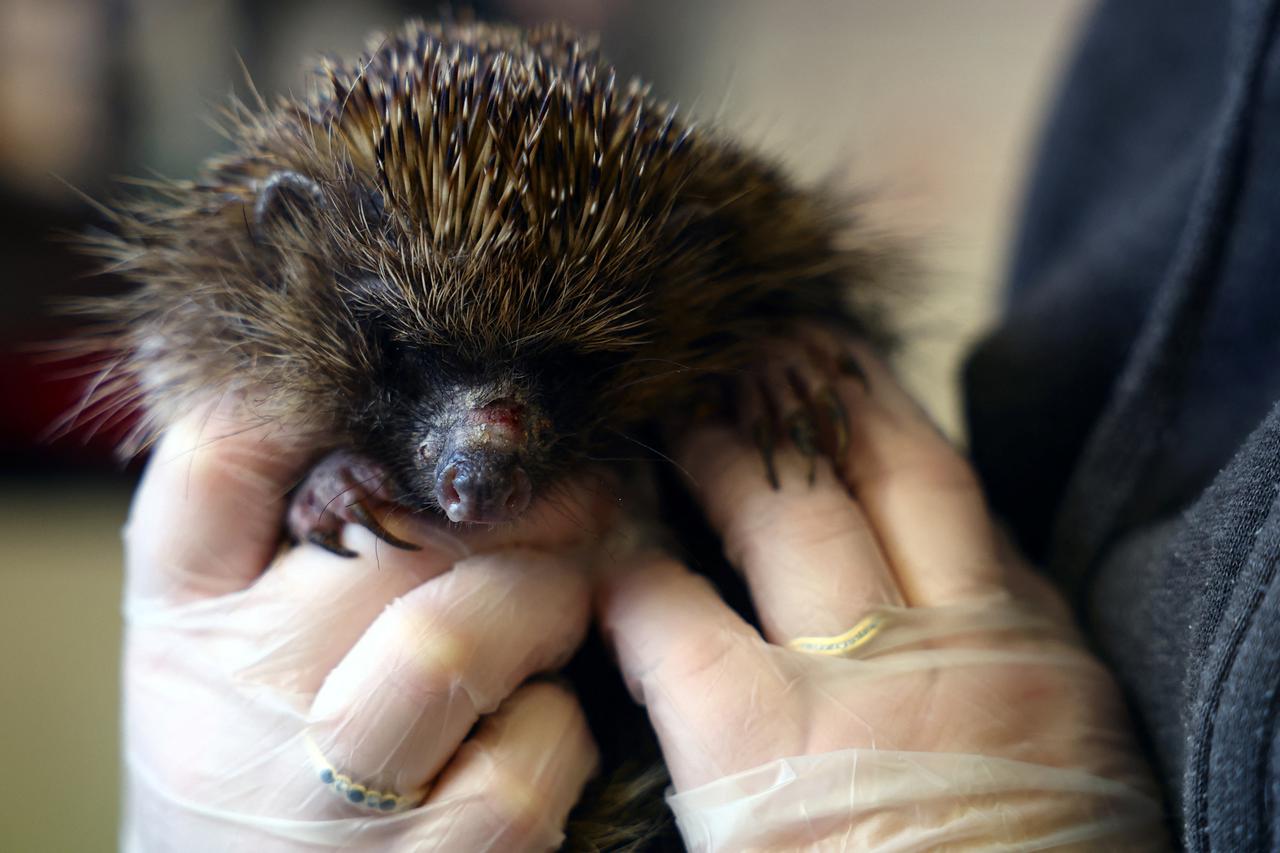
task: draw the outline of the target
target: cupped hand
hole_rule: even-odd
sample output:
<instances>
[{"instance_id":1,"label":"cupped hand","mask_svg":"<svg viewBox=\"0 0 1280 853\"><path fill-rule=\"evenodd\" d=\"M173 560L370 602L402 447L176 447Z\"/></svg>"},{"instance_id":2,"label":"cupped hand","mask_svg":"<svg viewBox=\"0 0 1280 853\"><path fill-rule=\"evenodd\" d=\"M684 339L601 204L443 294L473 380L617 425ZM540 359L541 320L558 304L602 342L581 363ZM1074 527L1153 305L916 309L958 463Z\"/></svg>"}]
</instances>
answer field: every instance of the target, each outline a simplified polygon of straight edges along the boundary
<instances>
[{"instance_id":1,"label":"cupped hand","mask_svg":"<svg viewBox=\"0 0 1280 853\"><path fill-rule=\"evenodd\" d=\"M134 503L126 533L125 743L127 801L122 839L127 850L308 850L329 849L496 850L547 849L558 845L565 820L598 759L577 700L558 684L529 677L556 668L580 645L590 616L590 591L576 544L594 538L610 512L590 483L580 483L531 511L519 525L461 533L433 520L393 517L386 522L402 538L423 546L416 553L388 547L359 526L344 529L344 544L360 556L346 560L314 546L279 547L287 494L314 455L304 438L279 427L248 421L234 400L193 414L168 432L156 448Z\"/></svg>"},{"instance_id":2,"label":"cupped hand","mask_svg":"<svg viewBox=\"0 0 1280 853\"><path fill-rule=\"evenodd\" d=\"M688 433L678 460L752 595L759 631L730 610L707 581L661 553L642 554L606 572L596 605L627 682L656 729L675 789L669 800L691 849L1150 849L1162 845L1159 804L1115 685L1105 668L1083 649L1064 603L1002 543L972 471L870 352L838 337L820 334L804 346L785 348L761 382L745 387L744 426L705 425ZM797 440L773 443L759 437L782 434L789 424Z\"/></svg>"}]
</instances>

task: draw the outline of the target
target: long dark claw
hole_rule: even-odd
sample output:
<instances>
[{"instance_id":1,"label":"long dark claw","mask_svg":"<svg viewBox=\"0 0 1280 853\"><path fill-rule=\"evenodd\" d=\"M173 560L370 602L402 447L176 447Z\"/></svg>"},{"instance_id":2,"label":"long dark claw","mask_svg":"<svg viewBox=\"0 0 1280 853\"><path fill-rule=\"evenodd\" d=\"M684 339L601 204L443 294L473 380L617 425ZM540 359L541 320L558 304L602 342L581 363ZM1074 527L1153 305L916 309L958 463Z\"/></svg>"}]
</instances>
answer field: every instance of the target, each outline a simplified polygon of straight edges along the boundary
<instances>
[{"instance_id":1,"label":"long dark claw","mask_svg":"<svg viewBox=\"0 0 1280 853\"><path fill-rule=\"evenodd\" d=\"M307 534L307 541L337 556L345 558L353 558L359 555L355 552L342 546L337 531L328 531L321 529L316 529Z\"/></svg>"},{"instance_id":2,"label":"long dark claw","mask_svg":"<svg viewBox=\"0 0 1280 853\"><path fill-rule=\"evenodd\" d=\"M837 366L840 373L853 378L860 382L865 390L869 390L869 380L864 370L855 358L849 352L842 352L839 356L837 362Z\"/></svg>"},{"instance_id":3,"label":"long dark claw","mask_svg":"<svg viewBox=\"0 0 1280 853\"><path fill-rule=\"evenodd\" d=\"M421 551L421 546L403 540L386 530L364 503L358 501L348 505L350 512L355 519L379 539L396 548L409 551Z\"/></svg>"},{"instance_id":4,"label":"long dark claw","mask_svg":"<svg viewBox=\"0 0 1280 853\"><path fill-rule=\"evenodd\" d=\"M767 480L774 491L780 490L780 484L774 464L773 454L775 442L772 426L767 418L762 418L754 424L752 431L755 442L763 460Z\"/></svg>"},{"instance_id":5,"label":"long dark claw","mask_svg":"<svg viewBox=\"0 0 1280 853\"><path fill-rule=\"evenodd\" d=\"M818 432L813 420L805 410L799 410L789 416L787 425L789 436L796 447L806 458L809 464L808 479L811 486L816 481L816 460L818 453Z\"/></svg>"},{"instance_id":6,"label":"long dark claw","mask_svg":"<svg viewBox=\"0 0 1280 853\"><path fill-rule=\"evenodd\" d=\"M834 390L828 387L823 389L817 396L815 402L818 409L824 415L822 424L828 428L824 437L827 451L836 462L842 457L848 447L850 434L848 413L843 403Z\"/></svg>"}]
</instances>

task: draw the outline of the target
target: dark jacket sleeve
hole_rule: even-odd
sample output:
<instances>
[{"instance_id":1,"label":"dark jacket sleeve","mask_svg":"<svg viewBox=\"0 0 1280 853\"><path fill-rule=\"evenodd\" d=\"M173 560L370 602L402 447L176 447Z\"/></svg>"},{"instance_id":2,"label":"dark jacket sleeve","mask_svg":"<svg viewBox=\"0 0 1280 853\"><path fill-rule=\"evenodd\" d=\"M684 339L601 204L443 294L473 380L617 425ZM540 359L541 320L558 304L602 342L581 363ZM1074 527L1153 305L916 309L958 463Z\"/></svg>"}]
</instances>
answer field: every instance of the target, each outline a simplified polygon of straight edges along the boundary
<instances>
[{"instance_id":1,"label":"dark jacket sleeve","mask_svg":"<svg viewBox=\"0 0 1280 853\"><path fill-rule=\"evenodd\" d=\"M995 508L1030 554L1071 592L1101 652L1117 667L1169 791L1171 820L1188 850L1279 850L1280 754L1274 753L1276 707L1280 700L1280 598L1280 515L1276 511L1277 460L1280 456L1280 364L1280 51L1275 0L1207 0L1174 4L1159 0L1102 2L1087 25L1044 134L1010 267L1004 321L973 353L964 372L971 448Z\"/></svg>"}]
</instances>

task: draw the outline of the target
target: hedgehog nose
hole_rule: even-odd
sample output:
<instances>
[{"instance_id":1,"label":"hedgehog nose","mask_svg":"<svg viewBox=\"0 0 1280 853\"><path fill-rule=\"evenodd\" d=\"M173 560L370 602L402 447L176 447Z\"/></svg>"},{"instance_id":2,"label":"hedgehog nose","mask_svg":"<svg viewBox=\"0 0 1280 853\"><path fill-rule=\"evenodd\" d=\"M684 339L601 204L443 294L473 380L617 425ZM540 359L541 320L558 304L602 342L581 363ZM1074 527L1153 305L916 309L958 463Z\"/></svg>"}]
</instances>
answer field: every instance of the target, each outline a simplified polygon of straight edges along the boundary
<instances>
[{"instance_id":1,"label":"hedgehog nose","mask_svg":"<svg viewBox=\"0 0 1280 853\"><path fill-rule=\"evenodd\" d=\"M494 458L488 454L472 454L461 452L453 455L440 467L436 482L436 495L438 503L451 521L492 524L510 521L520 516L529 505L532 491L529 476L512 458Z\"/></svg>"}]
</instances>

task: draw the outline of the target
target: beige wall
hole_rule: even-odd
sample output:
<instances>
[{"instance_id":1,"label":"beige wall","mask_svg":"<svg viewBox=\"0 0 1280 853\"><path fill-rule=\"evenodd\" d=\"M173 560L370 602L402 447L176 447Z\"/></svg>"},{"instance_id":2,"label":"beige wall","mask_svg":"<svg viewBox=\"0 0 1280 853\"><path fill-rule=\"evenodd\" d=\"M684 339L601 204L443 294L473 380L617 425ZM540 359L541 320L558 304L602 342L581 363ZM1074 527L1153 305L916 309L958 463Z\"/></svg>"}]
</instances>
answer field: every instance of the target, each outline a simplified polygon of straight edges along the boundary
<instances>
[{"instance_id":1,"label":"beige wall","mask_svg":"<svg viewBox=\"0 0 1280 853\"><path fill-rule=\"evenodd\" d=\"M699 41L703 49L692 53L678 95L741 136L757 141L804 179L870 195L869 222L907 240L921 260L922 287L906 299L908 337L902 368L905 379L952 436L962 437L955 372L961 353L991 316L1026 161L1060 62L1087 4L1081 0L863 0L857 2L749 0L694 4L701 14L690 21L698 37L684 36L684 45Z\"/></svg>"}]
</instances>

